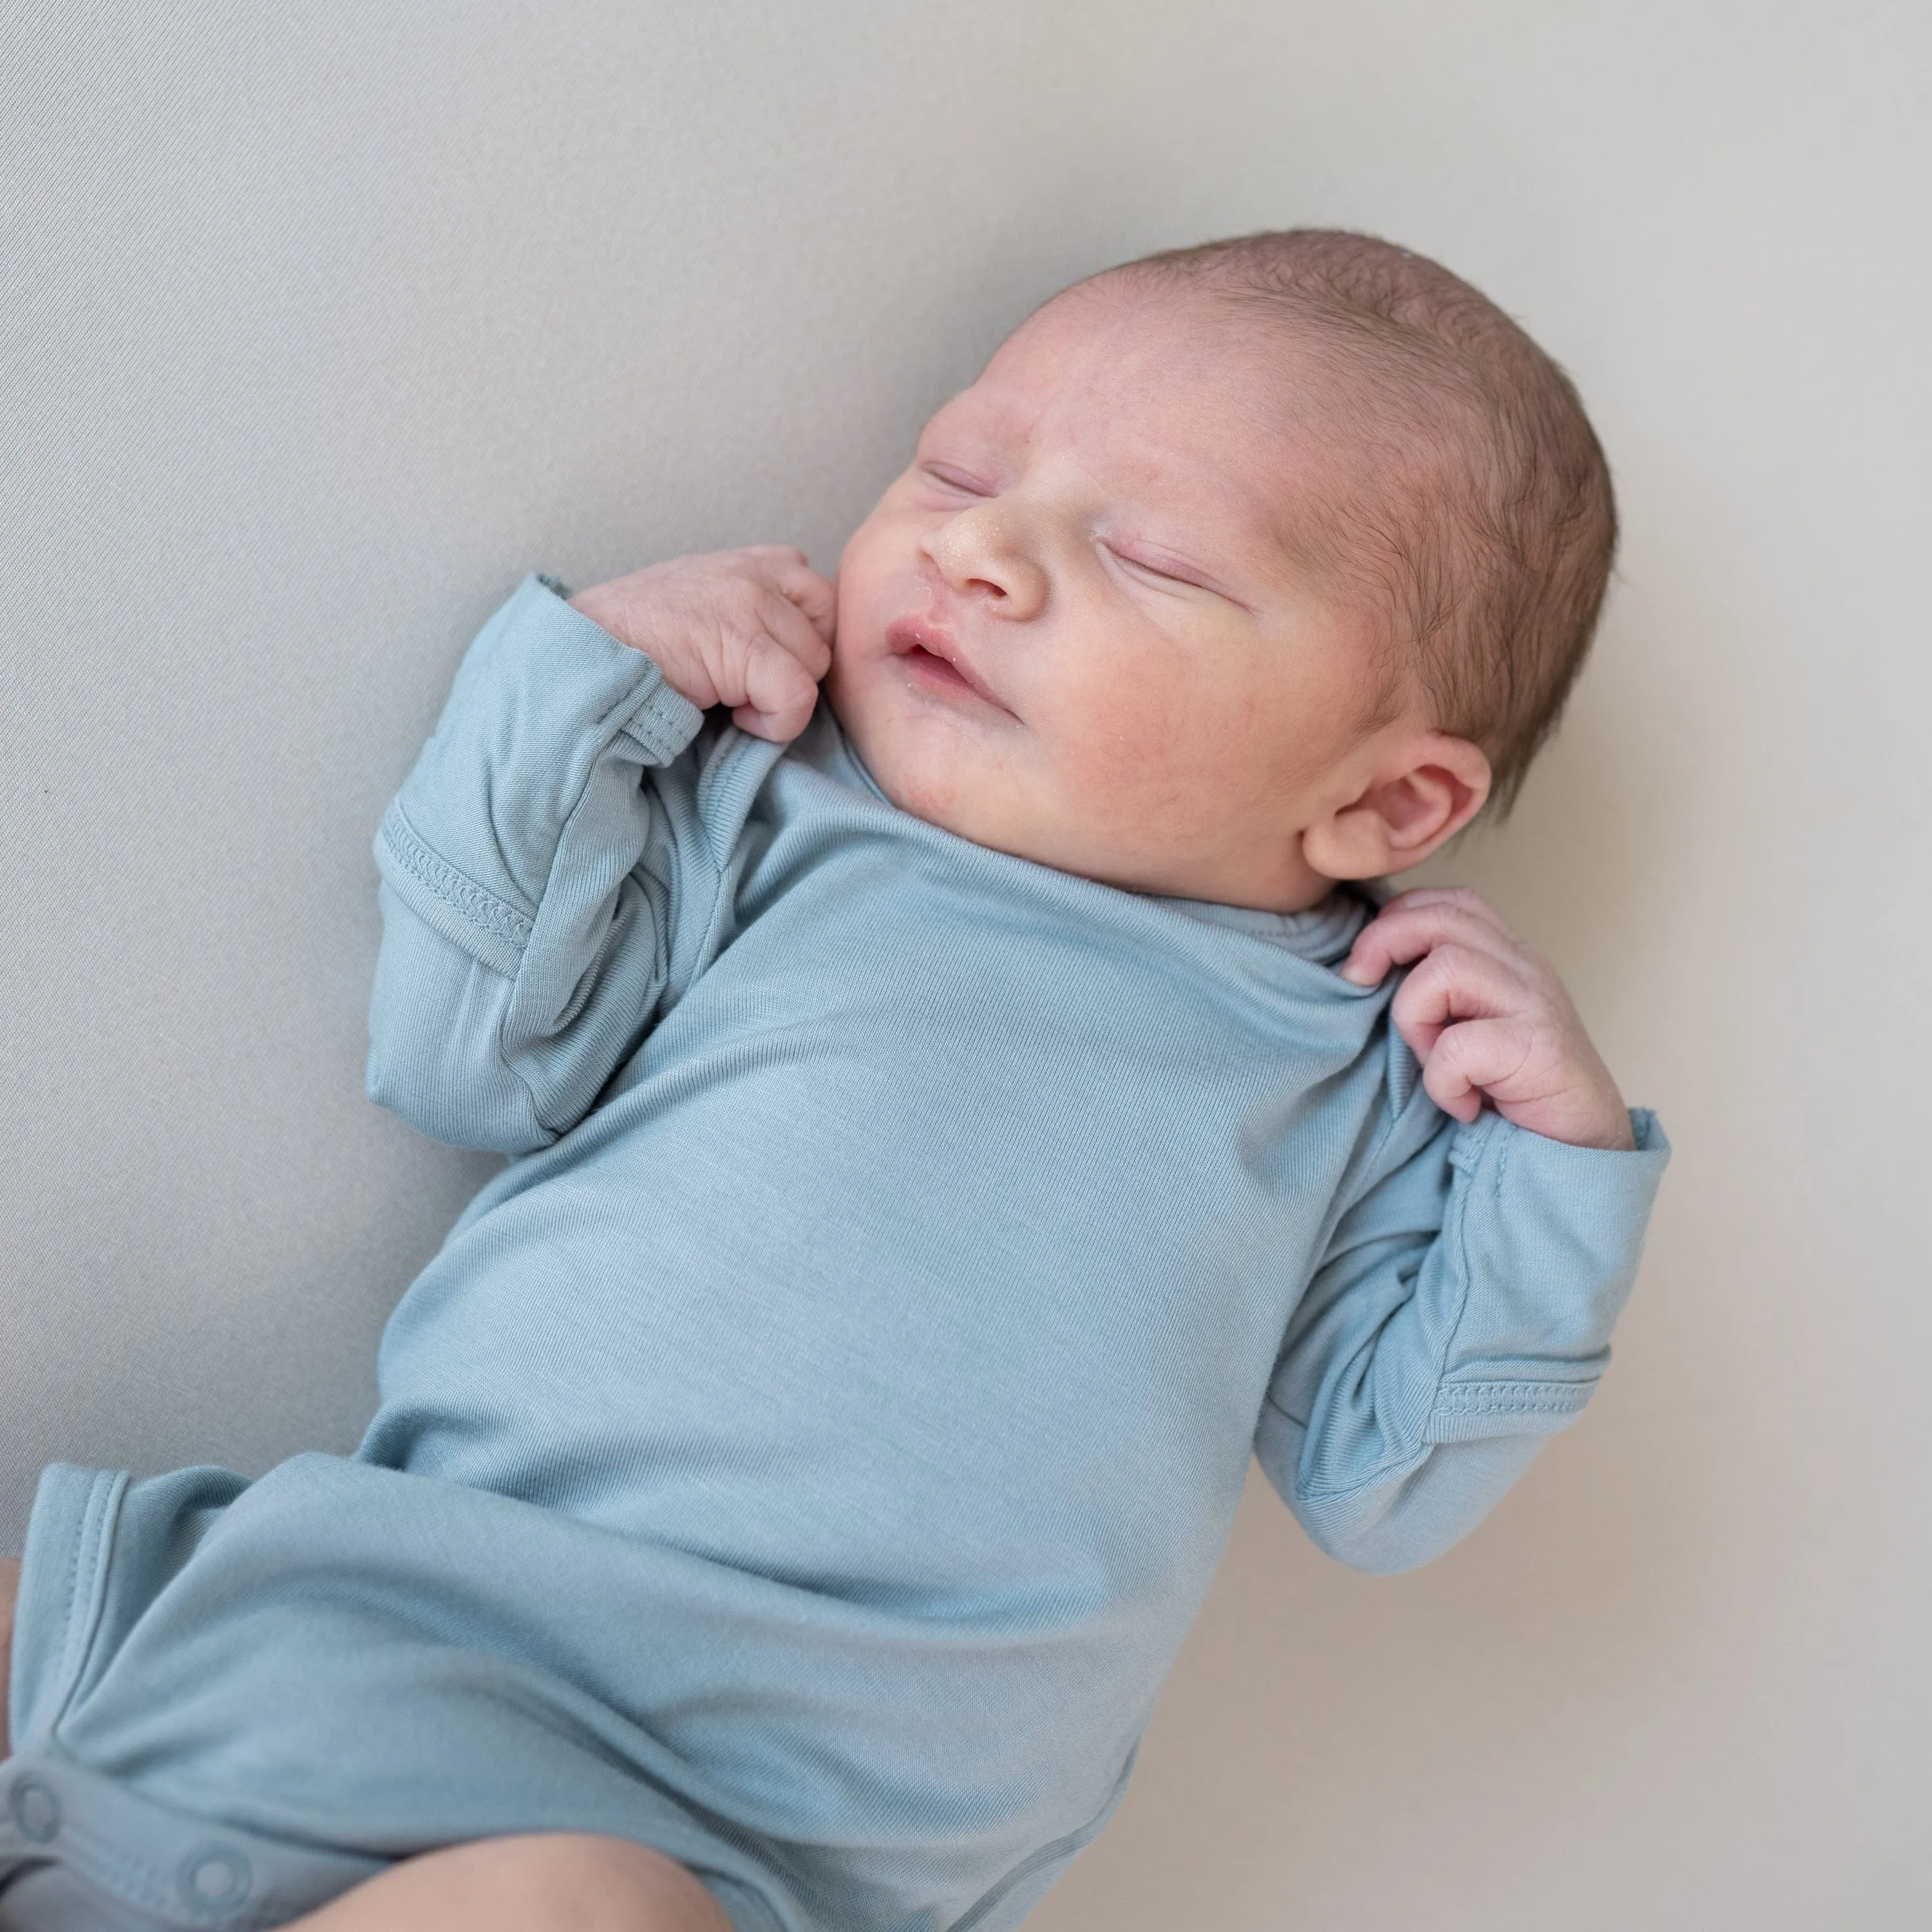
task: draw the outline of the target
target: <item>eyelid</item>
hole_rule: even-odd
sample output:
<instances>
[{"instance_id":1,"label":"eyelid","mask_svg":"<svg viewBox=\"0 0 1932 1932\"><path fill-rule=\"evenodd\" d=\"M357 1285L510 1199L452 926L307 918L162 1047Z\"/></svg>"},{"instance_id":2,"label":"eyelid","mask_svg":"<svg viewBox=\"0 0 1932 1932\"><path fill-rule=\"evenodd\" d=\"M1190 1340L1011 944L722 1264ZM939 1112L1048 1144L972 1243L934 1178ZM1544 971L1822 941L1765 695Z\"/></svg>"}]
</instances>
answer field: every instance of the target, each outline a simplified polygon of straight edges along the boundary
<instances>
[{"instance_id":1,"label":"eyelid","mask_svg":"<svg viewBox=\"0 0 1932 1932\"><path fill-rule=\"evenodd\" d=\"M1117 549L1111 540L1102 539L1102 545L1119 561L1145 574L1198 590L1222 601L1252 617L1259 616L1257 604L1237 593L1222 582L1199 571L1192 562L1168 557L1164 552L1153 552L1162 560L1157 564Z\"/></svg>"},{"instance_id":2,"label":"eyelid","mask_svg":"<svg viewBox=\"0 0 1932 1932\"><path fill-rule=\"evenodd\" d=\"M949 464L922 460L917 466L926 476L944 487L980 496L988 496L995 493L990 484Z\"/></svg>"},{"instance_id":3,"label":"eyelid","mask_svg":"<svg viewBox=\"0 0 1932 1932\"><path fill-rule=\"evenodd\" d=\"M1162 557L1160 562L1152 561L1148 555L1133 554L1110 539L1104 545L1121 562L1154 576L1219 595L1226 595L1211 582L1175 560Z\"/></svg>"}]
</instances>

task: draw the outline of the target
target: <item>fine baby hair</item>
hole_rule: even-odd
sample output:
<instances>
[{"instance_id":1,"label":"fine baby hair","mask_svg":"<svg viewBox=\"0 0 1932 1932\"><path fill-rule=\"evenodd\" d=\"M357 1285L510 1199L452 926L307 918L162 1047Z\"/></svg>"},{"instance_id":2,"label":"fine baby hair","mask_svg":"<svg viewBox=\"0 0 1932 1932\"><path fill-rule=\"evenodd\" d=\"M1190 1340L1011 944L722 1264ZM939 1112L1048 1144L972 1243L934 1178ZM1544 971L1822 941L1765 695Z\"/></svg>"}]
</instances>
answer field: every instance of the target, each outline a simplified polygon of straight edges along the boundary
<instances>
[{"instance_id":1,"label":"fine baby hair","mask_svg":"<svg viewBox=\"0 0 1932 1932\"><path fill-rule=\"evenodd\" d=\"M1359 480L1340 502L1316 506L1322 562L1361 585L1382 606L1391 690L1420 685L1439 728L1477 742L1491 758L1493 811L1507 812L1535 754L1554 727L1588 650L1616 550L1616 518L1609 467L1573 383L1526 333L1478 290L1433 260L1367 234L1308 229L1261 232L1154 254L1107 273L1174 280L1211 292L1257 320L1290 329L1312 351L1312 371L1331 385L1328 408L1310 425L1346 454Z\"/></svg>"}]
</instances>

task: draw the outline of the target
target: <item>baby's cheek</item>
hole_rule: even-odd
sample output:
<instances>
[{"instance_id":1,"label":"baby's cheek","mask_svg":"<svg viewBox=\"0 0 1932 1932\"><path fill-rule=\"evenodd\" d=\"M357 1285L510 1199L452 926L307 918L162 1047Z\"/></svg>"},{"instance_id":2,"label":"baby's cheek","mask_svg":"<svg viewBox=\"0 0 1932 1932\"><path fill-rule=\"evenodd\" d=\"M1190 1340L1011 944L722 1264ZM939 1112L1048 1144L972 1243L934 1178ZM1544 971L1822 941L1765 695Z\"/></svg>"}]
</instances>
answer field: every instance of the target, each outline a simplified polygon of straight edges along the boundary
<instances>
[{"instance_id":1,"label":"baby's cheek","mask_svg":"<svg viewBox=\"0 0 1932 1932\"><path fill-rule=\"evenodd\" d=\"M1210 760L1196 708L1180 694L1133 678L1130 668L1110 692L1093 694L1065 722L1060 750L1069 788L1084 814L1125 836L1172 822L1176 813L1186 811L1210 776Z\"/></svg>"},{"instance_id":2,"label":"baby's cheek","mask_svg":"<svg viewBox=\"0 0 1932 1932\"><path fill-rule=\"evenodd\" d=\"M865 569L862 559L856 566L849 548L835 581L834 653L856 656L878 639L883 628L883 621L878 614L879 586L875 576Z\"/></svg>"}]
</instances>

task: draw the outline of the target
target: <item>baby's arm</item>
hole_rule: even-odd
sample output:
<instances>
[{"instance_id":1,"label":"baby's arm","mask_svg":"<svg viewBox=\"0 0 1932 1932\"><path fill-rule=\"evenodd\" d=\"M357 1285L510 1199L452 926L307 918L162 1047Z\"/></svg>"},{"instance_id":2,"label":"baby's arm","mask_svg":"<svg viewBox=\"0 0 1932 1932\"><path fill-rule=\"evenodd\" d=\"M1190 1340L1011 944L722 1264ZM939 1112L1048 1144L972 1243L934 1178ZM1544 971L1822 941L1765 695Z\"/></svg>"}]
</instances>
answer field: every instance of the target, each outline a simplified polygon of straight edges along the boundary
<instances>
[{"instance_id":1,"label":"baby's arm","mask_svg":"<svg viewBox=\"0 0 1932 1932\"><path fill-rule=\"evenodd\" d=\"M1393 962L1420 958L1392 1008L1395 1024L1423 1062L1424 1086L1408 1096L1390 1124L1375 1180L1345 1214L1287 1334L1256 1432L1256 1450L1265 1472L1318 1544L1352 1566L1378 1573L1408 1569L1441 1553L1483 1520L1552 1434L1580 1414L1608 1361L1610 1333L1633 1282L1668 1145L1648 1114L1626 1112L1555 977L1471 894L1405 895L1364 932L1351 963L1371 982Z\"/></svg>"},{"instance_id":2,"label":"baby's arm","mask_svg":"<svg viewBox=\"0 0 1932 1932\"><path fill-rule=\"evenodd\" d=\"M532 578L493 617L465 656L440 723L385 819L376 842L384 933L371 1006L368 1091L426 1135L451 1144L518 1154L548 1144L580 1120L646 1031L667 983L678 894L704 884L681 878L679 847L646 772L676 760L698 730L703 704L731 702L742 723L770 736L790 736L806 722L830 624L830 591L794 552L772 550L677 560L585 595L597 622ZM784 657L808 701L770 663Z\"/></svg>"}]
</instances>

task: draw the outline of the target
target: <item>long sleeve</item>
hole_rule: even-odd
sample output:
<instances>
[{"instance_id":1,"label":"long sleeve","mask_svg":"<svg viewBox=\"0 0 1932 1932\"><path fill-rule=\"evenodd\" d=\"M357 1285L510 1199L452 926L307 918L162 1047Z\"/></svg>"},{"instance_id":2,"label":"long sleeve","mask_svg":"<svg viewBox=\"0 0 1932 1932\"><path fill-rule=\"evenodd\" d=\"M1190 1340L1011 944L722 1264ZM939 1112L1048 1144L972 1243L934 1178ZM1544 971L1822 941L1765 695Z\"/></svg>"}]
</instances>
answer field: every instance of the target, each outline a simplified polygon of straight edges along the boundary
<instances>
[{"instance_id":1,"label":"long sleeve","mask_svg":"<svg viewBox=\"0 0 1932 1932\"><path fill-rule=\"evenodd\" d=\"M1466 1126L1439 1114L1419 1092L1406 1109L1413 1148L1345 1214L1288 1329L1256 1430L1256 1453L1266 1474L1317 1544L1350 1566L1376 1574L1405 1570L1441 1554L1480 1522L1533 1460L1542 1442L1581 1412L1609 1360L1609 1335L1635 1278L1648 1213L1670 1150L1652 1115L1634 1110L1636 1151L1611 1152L1571 1147L1514 1127L1491 1112Z\"/></svg>"},{"instance_id":2,"label":"long sleeve","mask_svg":"<svg viewBox=\"0 0 1932 1932\"><path fill-rule=\"evenodd\" d=\"M382 821L376 844L384 931L371 1002L368 1094L432 1138L514 1155L548 1144L575 1124L644 1036L664 986L676 878L676 850L646 777L686 751L702 722L698 709L667 685L650 658L618 642L533 576L492 617L466 653L438 725Z\"/></svg>"}]
</instances>

